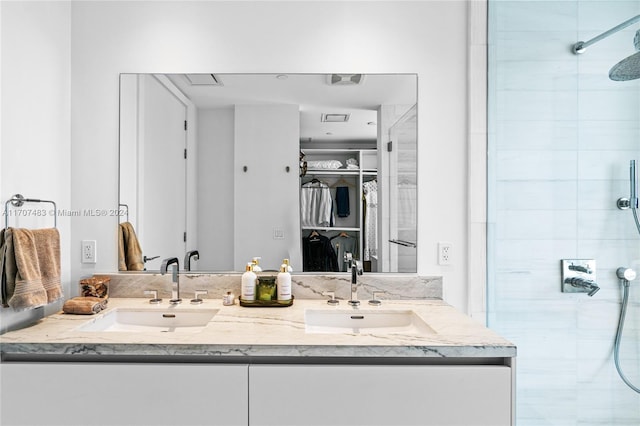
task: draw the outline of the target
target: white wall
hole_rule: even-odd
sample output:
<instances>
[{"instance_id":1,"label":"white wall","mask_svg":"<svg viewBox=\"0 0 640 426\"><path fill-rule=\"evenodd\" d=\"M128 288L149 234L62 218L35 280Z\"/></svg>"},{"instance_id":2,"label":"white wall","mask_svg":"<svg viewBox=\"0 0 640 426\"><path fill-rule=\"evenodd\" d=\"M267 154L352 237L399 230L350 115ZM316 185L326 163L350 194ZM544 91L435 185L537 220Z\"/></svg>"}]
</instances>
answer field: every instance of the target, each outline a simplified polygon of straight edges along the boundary
<instances>
[{"instance_id":1,"label":"white wall","mask_svg":"<svg viewBox=\"0 0 640 426\"><path fill-rule=\"evenodd\" d=\"M234 163L228 160L234 156L234 108L230 108L202 109L198 110L198 153L198 223L201 236L198 247L200 255L200 260L193 263L201 270L212 270L217 271L233 269L234 251L234 211L233 207L234 193Z\"/></svg>"},{"instance_id":2,"label":"white wall","mask_svg":"<svg viewBox=\"0 0 640 426\"><path fill-rule=\"evenodd\" d=\"M176 2L76 2L72 8L72 188L74 208L117 206L118 77L120 72L286 72L293 73L316 72L417 73L419 84L419 140L418 144L419 180L418 274L443 274L446 300L466 312L467 307L466 239L467 235L466 178L467 3L462 1L372 2ZM73 258L72 277L76 279L85 274L114 270L116 265L116 218L81 218L73 223L72 246L79 246L81 239L97 239L100 253L96 267L84 267ZM452 266L437 267L437 241L451 241L458 250ZM447 184L441 186L442 176L446 176ZM96 173L96 164L100 164L100 173Z\"/></svg>"},{"instance_id":3,"label":"white wall","mask_svg":"<svg viewBox=\"0 0 640 426\"><path fill-rule=\"evenodd\" d=\"M1 93L0 198L2 205L18 192L26 197L54 200L58 208L67 211L71 208L70 179L70 41L71 15L69 2L0 2L1 67L0 86ZM67 217L58 217L58 226L61 236L61 260L63 289L65 296L70 294L70 262L73 255L80 259L79 244L71 246L71 219ZM61 303L54 303L42 309L16 313L9 308L0 308L1 332L60 309ZM35 228L52 226L54 218L48 211L44 218L10 218L8 226ZM21 209L51 209L51 204L28 204ZM2 228L6 218L2 215ZM76 252L70 247L78 247Z\"/></svg>"},{"instance_id":4,"label":"white wall","mask_svg":"<svg viewBox=\"0 0 640 426\"><path fill-rule=\"evenodd\" d=\"M254 257L261 257L260 265L266 270L278 270L284 258L289 258L294 270L302 271L300 220L299 208L292 209L291 206L299 206L299 159L300 115L298 105L236 105L234 113L235 120L234 135L234 219L234 235L236 239L234 265L234 270L240 270ZM273 228L278 228L283 231L284 239L273 239Z\"/></svg>"},{"instance_id":5,"label":"white wall","mask_svg":"<svg viewBox=\"0 0 640 426\"><path fill-rule=\"evenodd\" d=\"M632 41L637 25L590 47L582 56L571 54L570 46L579 40L587 40L640 13L640 1L571 1L551 2L525 1L490 1L490 185L489 198L490 228L489 325L518 345L518 373L517 418L519 425L555 424L560 425L640 425L640 396L625 386L615 371L612 349L620 308L621 286L614 272L620 265L640 269L640 239L630 212L616 209L616 199L629 194L629 159L640 159L640 81L611 82L607 71L618 61L634 52ZM640 386L640 288L636 283L631 288L632 297L622 345L622 364L630 380ZM560 259L595 258L600 291L594 295L561 293Z\"/></svg>"}]
</instances>

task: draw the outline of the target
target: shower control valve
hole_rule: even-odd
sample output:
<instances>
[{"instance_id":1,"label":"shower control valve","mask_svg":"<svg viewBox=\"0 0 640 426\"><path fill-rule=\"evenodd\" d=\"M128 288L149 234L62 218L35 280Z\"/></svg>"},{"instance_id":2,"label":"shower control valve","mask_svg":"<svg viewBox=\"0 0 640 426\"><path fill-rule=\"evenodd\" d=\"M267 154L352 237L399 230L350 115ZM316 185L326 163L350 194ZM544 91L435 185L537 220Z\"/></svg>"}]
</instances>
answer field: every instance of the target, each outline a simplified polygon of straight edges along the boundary
<instances>
[{"instance_id":1,"label":"shower control valve","mask_svg":"<svg viewBox=\"0 0 640 426\"><path fill-rule=\"evenodd\" d=\"M564 293L587 293L591 296L600 289L596 283L597 278L596 273L596 263L595 259L562 259L561 264L561 280L562 278L561 291Z\"/></svg>"}]
</instances>

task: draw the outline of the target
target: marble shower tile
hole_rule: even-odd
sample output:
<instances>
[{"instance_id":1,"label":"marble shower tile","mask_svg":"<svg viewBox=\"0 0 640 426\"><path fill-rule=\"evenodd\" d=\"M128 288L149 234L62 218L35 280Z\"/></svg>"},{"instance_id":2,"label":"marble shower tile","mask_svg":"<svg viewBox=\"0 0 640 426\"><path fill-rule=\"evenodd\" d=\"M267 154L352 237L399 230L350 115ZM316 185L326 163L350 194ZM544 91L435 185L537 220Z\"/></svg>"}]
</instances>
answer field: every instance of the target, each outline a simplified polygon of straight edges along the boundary
<instances>
[{"instance_id":1,"label":"marble shower tile","mask_svg":"<svg viewBox=\"0 0 640 426\"><path fill-rule=\"evenodd\" d=\"M577 118L582 121L595 120L613 120L638 121L638 111L640 104L640 99L637 91L631 90L622 91L614 90L607 91L599 90L590 91L581 89L578 93L578 105L579 105Z\"/></svg>"},{"instance_id":2,"label":"marble shower tile","mask_svg":"<svg viewBox=\"0 0 640 426\"><path fill-rule=\"evenodd\" d=\"M573 151L519 151L505 150L496 153L496 178L499 180L571 180L576 178L577 174L577 154Z\"/></svg>"},{"instance_id":3,"label":"marble shower tile","mask_svg":"<svg viewBox=\"0 0 640 426\"><path fill-rule=\"evenodd\" d=\"M509 121L514 120L575 120L578 118L577 103L578 99L574 90L546 90L534 91L521 90L517 91L497 91L497 99L496 114L503 120ZM588 113L585 113L584 118L590 117ZM589 108L586 112L591 112Z\"/></svg>"},{"instance_id":4,"label":"marble shower tile","mask_svg":"<svg viewBox=\"0 0 640 426\"><path fill-rule=\"evenodd\" d=\"M637 153L636 158L640 160L640 147L638 142L640 139L640 121L636 120L627 121L621 120L600 120L596 121L587 121L581 122L578 129L579 145L580 150L591 150L612 151L617 150L628 151Z\"/></svg>"},{"instance_id":5,"label":"marble shower tile","mask_svg":"<svg viewBox=\"0 0 640 426\"><path fill-rule=\"evenodd\" d=\"M495 137L495 147L500 150L506 150L515 151L520 150L524 151L545 150L552 151L573 150L578 148L578 126L576 122L570 121L542 120L524 121L526 120L512 121L506 121L500 120L495 124L497 131Z\"/></svg>"},{"instance_id":6,"label":"marble shower tile","mask_svg":"<svg viewBox=\"0 0 640 426\"><path fill-rule=\"evenodd\" d=\"M500 4L495 13L495 30L499 32L504 31L553 31L560 28L567 31L573 31L577 29L577 14L578 8L576 2L562 1L547 2L525 1L511 1Z\"/></svg>"},{"instance_id":7,"label":"marble shower tile","mask_svg":"<svg viewBox=\"0 0 640 426\"><path fill-rule=\"evenodd\" d=\"M612 180L629 181L629 172L630 160L638 158L639 151L635 150L626 151L626 150L582 150L578 152L578 176L580 180Z\"/></svg>"},{"instance_id":8,"label":"marble shower tile","mask_svg":"<svg viewBox=\"0 0 640 426\"><path fill-rule=\"evenodd\" d=\"M497 182L495 192L500 195L496 200L495 205L498 210L574 210L578 198L577 183L575 180L559 180L549 181L537 180L535 181L501 181Z\"/></svg>"},{"instance_id":9,"label":"marble shower tile","mask_svg":"<svg viewBox=\"0 0 640 426\"><path fill-rule=\"evenodd\" d=\"M543 240L568 240L575 239L577 235L576 214L576 210L507 210L497 212L496 237L502 239Z\"/></svg>"}]
</instances>

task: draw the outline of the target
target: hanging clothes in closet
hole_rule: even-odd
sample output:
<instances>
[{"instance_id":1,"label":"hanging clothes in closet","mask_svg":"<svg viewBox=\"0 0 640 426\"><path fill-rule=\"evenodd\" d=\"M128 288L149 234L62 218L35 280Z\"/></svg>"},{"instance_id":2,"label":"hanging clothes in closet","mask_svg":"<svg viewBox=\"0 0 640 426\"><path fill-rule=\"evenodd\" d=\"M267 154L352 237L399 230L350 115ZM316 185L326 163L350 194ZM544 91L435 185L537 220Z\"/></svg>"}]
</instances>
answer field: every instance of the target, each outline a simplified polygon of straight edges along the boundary
<instances>
[{"instance_id":1,"label":"hanging clothes in closet","mask_svg":"<svg viewBox=\"0 0 640 426\"><path fill-rule=\"evenodd\" d=\"M377 256L377 244L378 240L377 235L378 224L377 211L377 207L378 203L377 198L377 180L373 180L363 183L363 207L364 215L363 260L368 261Z\"/></svg>"},{"instance_id":2,"label":"hanging clothes in closet","mask_svg":"<svg viewBox=\"0 0 640 426\"><path fill-rule=\"evenodd\" d=\"M304 237L302 242L303 254L303 271L308 272L338 272L338 261L334 250L329 239L314 230L308 237Z\"/></svg>"},{"instance_id":3,"label":"hanging clothes in closet","mask_svg":"<svg viewBox=\"0 0 640 426\"><path fill-rule=\"evenodd\" d=\"M359 258L358 245L358 239L344 232L343 232L338 235L331 238L330 239L331 244L337 257L338 269L341 272L348 272L348 265L344 261L344 257L346 253L351 253L354 260Z\"/></svg>"},{"instance_id":4,"label":"hanging clothes in closet","mask_svg":"<svg viewBox=\"0 0 640 426\"><path fill-rule=\"evenodd\" d=\"M328 227L333 226L333 207L330 189L327 184L316 179L302 185L301 190L301 223L302 227Z\"/></svg>"},{"instance_id":5,"label":"hanging clothes in closet","mask_svg":"<svg viewBox=\"0 0 640 426\"><path fill-rule=\"evenodd\" d=\"M338 217L342 217L342 218L350 216L349 195L349 186L337 186L336 189L336 198L335 196L336 204L336 208Z\"/></svg>"}]
</instances>

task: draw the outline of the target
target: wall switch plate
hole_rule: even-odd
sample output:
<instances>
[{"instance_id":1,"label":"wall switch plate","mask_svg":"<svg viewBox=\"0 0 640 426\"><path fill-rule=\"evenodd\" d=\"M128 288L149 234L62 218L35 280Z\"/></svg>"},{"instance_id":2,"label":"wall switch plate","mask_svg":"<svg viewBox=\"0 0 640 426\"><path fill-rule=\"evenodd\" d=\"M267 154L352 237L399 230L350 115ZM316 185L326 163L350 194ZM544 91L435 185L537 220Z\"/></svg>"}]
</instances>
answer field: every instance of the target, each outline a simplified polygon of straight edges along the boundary
<instances>
[{"instance_id":1,"label":"wall switch plate","mask_svg":"<svg viewBox=\"0 0 640 426\"><path fill-rule=\"evenodd\" d=\"M438 265L453 265L452 258L452 248L453 244L449 242L438 242Z\"/></svg>"},{"instance_id":2,"label":"wall switch plate","mask_svg":"<svg viewBox=\"0 0 640 426\"><path fill-rule=\"evenodd\" d=\"M97 244L96 240L83 240L81 244L81 263L85 263L94 264L97 262L96 247Z\"/></svg>"},{"instance_id":3,"label":"wall switch plate","mask_svg":"<svg viewBox=\"0 0 640 426\"><path fill-rule=\"evenodd\" d=\"M279 227L274 227L273 230L273 239L276 240L281 240L285 238L283 229Z\"/></svg>"}]
</instances>

